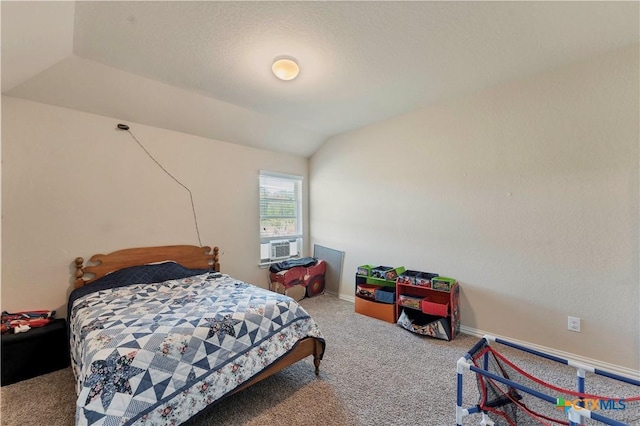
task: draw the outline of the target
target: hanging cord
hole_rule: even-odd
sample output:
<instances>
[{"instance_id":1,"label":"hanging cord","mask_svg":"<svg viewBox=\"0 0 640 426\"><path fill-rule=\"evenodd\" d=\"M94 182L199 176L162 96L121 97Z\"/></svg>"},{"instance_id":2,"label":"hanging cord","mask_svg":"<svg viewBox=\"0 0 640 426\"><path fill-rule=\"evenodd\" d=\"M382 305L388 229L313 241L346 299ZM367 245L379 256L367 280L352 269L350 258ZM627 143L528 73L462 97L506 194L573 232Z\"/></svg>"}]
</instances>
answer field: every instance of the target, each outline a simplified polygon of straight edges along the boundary
<instances>
[{"instance_id":1,"label":"hanging cord","mask_svg":"<svg viewBox=\"0 0 640 426\"><path fill-rule=\"evenodd\" d=\"M118 124L117 128L121 130L126 130L140 147L147 155L147 156L153 160L157 166L161 168L164 172L189 193L191 204L197 236L200 245L202 248L202 244L199 231L196 213L193 197L191 190L186 186L182 183L160 164L144 146L135 136L129 129L129 126L125 124Z\"/></svg>"}]
</instances>

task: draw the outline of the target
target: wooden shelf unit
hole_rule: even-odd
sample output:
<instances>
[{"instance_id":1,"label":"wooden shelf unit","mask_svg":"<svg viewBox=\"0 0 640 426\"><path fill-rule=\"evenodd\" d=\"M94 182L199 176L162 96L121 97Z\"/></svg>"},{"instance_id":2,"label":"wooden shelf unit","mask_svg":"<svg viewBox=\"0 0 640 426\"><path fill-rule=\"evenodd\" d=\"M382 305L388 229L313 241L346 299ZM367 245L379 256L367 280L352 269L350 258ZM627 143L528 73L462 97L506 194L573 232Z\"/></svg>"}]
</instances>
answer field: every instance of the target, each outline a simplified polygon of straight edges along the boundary
<instances>
[{"instance_id":1,"label":"wooden shelf unit","mask_svg":"<svg viewBox=\"0 0 640 426\"><path fill-rule=\"evenodd\" d=\"M416 316L427 321L431 319L437 321L445 318L449 336L448 340L453 340L459 332L460 324L459 299L459 285L457 282L451 287L450 292L435 290L426 286L420 286L412 284L396 282L396 323L404 309L415 312ZM419 305L410 307L402 303L404 297L409 297L414 298L419 301Z\"/></svg>"},{"instance_id":2,"label":"wooden shelf unit","mask_svg":"<svg viewBox=\"0 0 640 426\"><path fill-rule=\"evenodd\" d=\"M395 292L395 285L396 277L404 271L405 267L386 267L390 273L389 277L379 277L373 276L371 271L378 268L370 265L364 265L358 268L360 273L356 273L355 278L355 312L395 324L397 318L396 311L395 295L392 295L389 300L384 302L376 299L376 297L362 295L358 290L359 284L371 289L372 296L378 290L385 292L384 296L388 296Z\"/></svg>"},{"instance_id":3,"label":"wooden shelf unit","mask_svg":"<svg viewBox=\"0 0 640 426\"><path fill-rule=\"evenodd\" d=\"M391 323L396 323L400 326L415 333L446 340L453 340L459 332L460 326L459 297L460 287L454 278L440 277L436 274L418 271L408 271L403 267L392 267L365 265L359 266L355 278L355 312ZM405 315L401 315L405 309Z\"/></svg>"}]
</instances>

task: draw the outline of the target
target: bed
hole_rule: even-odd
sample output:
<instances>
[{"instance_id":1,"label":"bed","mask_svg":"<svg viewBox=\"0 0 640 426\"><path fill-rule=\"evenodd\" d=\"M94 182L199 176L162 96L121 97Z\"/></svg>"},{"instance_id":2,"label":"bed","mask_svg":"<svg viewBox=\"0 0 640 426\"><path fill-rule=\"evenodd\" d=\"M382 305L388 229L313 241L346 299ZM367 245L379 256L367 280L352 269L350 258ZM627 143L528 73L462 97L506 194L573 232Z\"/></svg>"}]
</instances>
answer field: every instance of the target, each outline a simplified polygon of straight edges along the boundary
<instances>
[{"instance_id":1,"label":"bed","mask_svg":"<svg viewBox=\"0 0 640 426\"><path fill-rule=\"evenodd\" d=\"M71 360L77 391L76 425L170 425L183 423L205 408L311 355L317 376L326 344L316 323L298 303L287 296L254 286L220 273L217 248L177 245L172 246L133 248L92 256L86 266L83 258L75 258L74 289L69 297L68 314Z\"/></svg>"}]
</instances>

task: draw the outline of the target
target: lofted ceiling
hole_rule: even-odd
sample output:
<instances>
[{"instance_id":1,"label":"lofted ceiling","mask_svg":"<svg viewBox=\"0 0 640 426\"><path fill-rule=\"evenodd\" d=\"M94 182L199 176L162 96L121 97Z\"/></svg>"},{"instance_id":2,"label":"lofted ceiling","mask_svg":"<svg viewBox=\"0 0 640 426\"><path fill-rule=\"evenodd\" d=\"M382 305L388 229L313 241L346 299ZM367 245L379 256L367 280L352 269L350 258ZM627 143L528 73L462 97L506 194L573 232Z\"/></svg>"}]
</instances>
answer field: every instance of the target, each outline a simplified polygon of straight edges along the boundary
<instances>
[{"instance_id":1,"label":"lofted ceiling","mask_svg":"<svg viewBox=\"0 0 640 426\"><path fill-rule=\"evenodd\" d=\"M224 141L310 157L327 138L407 112L561 66L640 41L640 4L636 2L558 2L322 1L284 2L268 1L235 1L1 2L2 27L2 94L19 97ZM288 83L276 79L269 69L274 58L283 55L295 57L302 68L298 78Z\"/></svg>"}]
</instances>

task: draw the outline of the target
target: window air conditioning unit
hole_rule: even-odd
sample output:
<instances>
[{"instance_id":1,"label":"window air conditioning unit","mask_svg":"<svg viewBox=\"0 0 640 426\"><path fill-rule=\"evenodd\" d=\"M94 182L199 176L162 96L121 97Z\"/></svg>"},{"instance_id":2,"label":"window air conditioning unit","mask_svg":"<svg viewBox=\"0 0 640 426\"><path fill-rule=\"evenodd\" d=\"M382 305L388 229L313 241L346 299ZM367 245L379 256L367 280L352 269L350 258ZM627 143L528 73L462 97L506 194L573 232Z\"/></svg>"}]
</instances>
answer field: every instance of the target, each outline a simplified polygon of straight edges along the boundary
<instances>
[{"instance_id":1,"label":"window air conditioning unit","mask_svg":"<svg viewBox=\"0 0 640 426\"><path fill-rule=\"evenodd\" d=\"M270 260L276 260L288 258L297 255L297 242L288 240L278 240L276 241L271 241L269 244Z\"/></svg>"}]
</instances>

